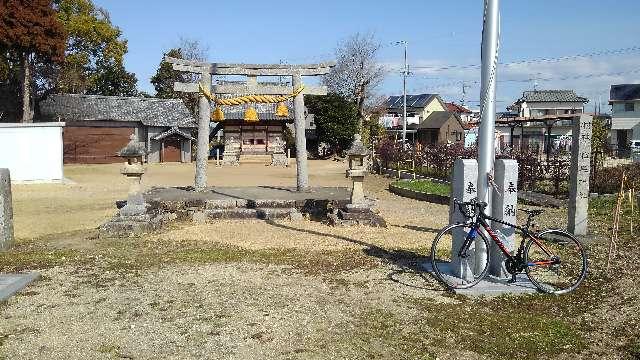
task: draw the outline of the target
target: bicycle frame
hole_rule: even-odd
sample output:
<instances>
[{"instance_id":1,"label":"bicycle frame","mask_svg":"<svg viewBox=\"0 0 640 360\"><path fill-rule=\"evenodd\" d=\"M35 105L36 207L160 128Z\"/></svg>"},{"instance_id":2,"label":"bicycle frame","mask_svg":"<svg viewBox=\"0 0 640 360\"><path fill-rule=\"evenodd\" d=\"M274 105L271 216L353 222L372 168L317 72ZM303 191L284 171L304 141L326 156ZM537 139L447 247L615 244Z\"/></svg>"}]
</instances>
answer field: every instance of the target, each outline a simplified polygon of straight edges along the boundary
<instances>
[{"instance_id":1,"label":"bicycle frame","mask_svg":"<svg viewBox=\"0 0 640 360\"><path fill-rule=\"evenodd\" d=\"M552 253L533 233L529 231L529 221L527 226L520 226L516 224L512 224L485 214L480 211L472 225L472 229L476 231L470 231L465 240L459 252L460 258L466 252L477 235L477 231L481 227L485 230L500 249L507 259L513 261L517 259L522 259L522 252L524 251L525 241L528 238L538 245L547 256L553 257ZM520 231L523 239L519 247L515 256L511 253L489 225L487 220L505 225ZM528 264L529 266L554 264L552 260L543 260Z\"/></svg>"}]
</instances>

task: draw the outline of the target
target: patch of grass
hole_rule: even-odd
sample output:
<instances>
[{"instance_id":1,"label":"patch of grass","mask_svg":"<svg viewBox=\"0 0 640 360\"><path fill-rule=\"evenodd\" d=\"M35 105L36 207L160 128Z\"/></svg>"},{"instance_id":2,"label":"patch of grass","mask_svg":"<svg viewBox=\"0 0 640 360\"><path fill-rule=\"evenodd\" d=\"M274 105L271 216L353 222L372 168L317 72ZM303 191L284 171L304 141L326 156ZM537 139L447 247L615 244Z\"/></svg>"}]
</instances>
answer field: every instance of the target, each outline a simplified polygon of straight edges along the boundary
<instances>
[{"instance_id":1,"label":"patch of grass","mask_svg":"<svg viewBox=\"0 0 640 360\"><path fill-rule=\"evenodd\" d=\"M461 348L494 358L507 359L519 358L526 359L537 359L542 355L548 357L565 353L577 353L585 348L586 342L581 332L577 330L578 325L567 321L552 312L534 311L526 305L510 304L504 297L495 300L475 301L468 300L458 304L440 304L426 303L419 300L413 301L417 309L425 315L418 319L417 329L428 327L434 330L436 344L443 348ZM549 297L543 299L538 296L538 303L546 303Z\"/></svg>"},{"instance_id":2,"label":"patch of grass","mask_svg":"<svg viewBox=\"0 0 640 360\"><path fill-rule=\"evenodd\" d=\"M451 192L451 186L448 184L439 183L428 180L422 180L397 181L392 183L392 185L408 189L425 193L434 194L444 196L449 196Z\"/></svg>"},{"instance_id":3,"label":"patch of grass","mask_svg":"<svg viewBox=\"0 0 640 360\"><path fill-rule=\"evenodd\" d=\"M79 260L79 254L77 251L68 249L62 250L30 249L22 251L16 249L5 252L0 252L0 270L10 272L21 271L27 269L43 269L62 265Z\"/></svg>"},{"instance_id":4,"label":"patch of grass","mask_svg":"<svg viewBox=\"0 0 640 360\"><path fill-rule=\"evenodd\" d=\"M640 340L636 338L636 340L629 344L626 349L630 359L636 360L640 360Z\"/></svg>"}]
</instances>

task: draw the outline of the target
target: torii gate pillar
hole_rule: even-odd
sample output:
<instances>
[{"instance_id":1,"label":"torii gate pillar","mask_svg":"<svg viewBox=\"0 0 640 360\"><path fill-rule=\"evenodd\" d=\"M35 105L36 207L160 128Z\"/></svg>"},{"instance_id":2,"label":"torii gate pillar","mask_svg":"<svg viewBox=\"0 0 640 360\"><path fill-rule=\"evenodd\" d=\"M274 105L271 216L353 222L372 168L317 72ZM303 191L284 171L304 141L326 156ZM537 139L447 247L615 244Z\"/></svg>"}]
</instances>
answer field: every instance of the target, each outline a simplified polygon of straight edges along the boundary
<instances>
[{"instance_id":1,"label":"torii gate pillar","mask_svg":"<svg viewBox=\"0 0 640 360\"><path fill-rule=\"evenodd\" d=\"M194 187L196 191L201 191L205 189L207 185L207 169L209 150L209 127L211 112L209 101L205 97L203 94L199 94L199 106L198 114L199 118L198 127L198 131L196 155L196 165L194 183ZM210 92L211 88L211 76L208 71L207 73L202 73L200 83L203 87L205 89Z\"/></svg>"},{"instance_id":2,"label":"torii gate pillar","mask_svg":"<svg viewBox=\"0 0 640 360\"><path fill-rule=\"evenodd\" d=\"M294 97L295 132L296 158L297 192L309 191L308 166L307 161L306 138L306 121L304 111L304 101L303 94L301 93ZM297 73L293 75L292 85L294 89L302 85L301 75Z\"/></svg>"}]
</instances>

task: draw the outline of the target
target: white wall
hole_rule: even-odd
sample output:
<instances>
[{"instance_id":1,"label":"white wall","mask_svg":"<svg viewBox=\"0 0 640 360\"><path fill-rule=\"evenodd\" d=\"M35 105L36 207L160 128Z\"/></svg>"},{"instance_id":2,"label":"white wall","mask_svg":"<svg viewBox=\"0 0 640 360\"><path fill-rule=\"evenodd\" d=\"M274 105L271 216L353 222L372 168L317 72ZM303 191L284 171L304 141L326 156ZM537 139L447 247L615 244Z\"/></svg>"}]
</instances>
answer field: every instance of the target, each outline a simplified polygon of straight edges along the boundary
<instances>
[{"instance_id":1,"label":"white wall","mask_svg":"<svg viewBox=\"0 0 640 360\"><path fill-rule=\"evenodd\" d=\"M62 130L65 123L36 123L30 124L2 123L0 127L0 168L9 168L12 181L54 181L63 179L63 149Z\"/></svg>"}]
</instances>

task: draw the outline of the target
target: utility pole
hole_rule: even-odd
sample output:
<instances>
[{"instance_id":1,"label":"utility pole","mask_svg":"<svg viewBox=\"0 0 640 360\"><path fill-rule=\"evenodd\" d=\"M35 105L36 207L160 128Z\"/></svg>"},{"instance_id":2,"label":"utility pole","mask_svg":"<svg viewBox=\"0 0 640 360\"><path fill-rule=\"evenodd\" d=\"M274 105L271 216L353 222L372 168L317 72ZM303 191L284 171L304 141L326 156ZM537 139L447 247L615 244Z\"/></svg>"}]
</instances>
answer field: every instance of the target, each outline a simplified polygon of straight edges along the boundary
<instances>
[{"instance_id":1,"label":"utility pole","mask_svg":"<svg viewBox=\"0 0 640 360\"><path fill-rule=\"evenodd\" d=\"M407 51L407 41L402 40L395 43L398 45L404 45L404 58L403 81L403 128L402 137L403 149L406 141L407 125L407 121L406 100L406 81L408 74Z\"/></svg>"},{"instance_id":2,"label":"utility pole","mask_svg":"<svg viewBox=\"0 0 640 360\"><path fill-rule=\"evenodd\" d=\"M478 139L479 146L478 151L478 200L489 204L486 211L491 212L491 193L489 183L489 176L492 172L495 158L495 128L496 108L495 104L496 92L496 82L498 59L499 35L499 0L484 0L484 18L482 38L482 54L480 106L481 114L481 121Z\"/></svg>"},{"instance_id":3,"label":"utility pole","mask_svg":"<svg viewBox=\"0 0 640 360\"><path fill-rule=\"evenodd\" d=\"M466 89L470 87L463 81L462 84L462 94L461 105L464 107L466 107Z\"/></svg>"}]
</instances>

